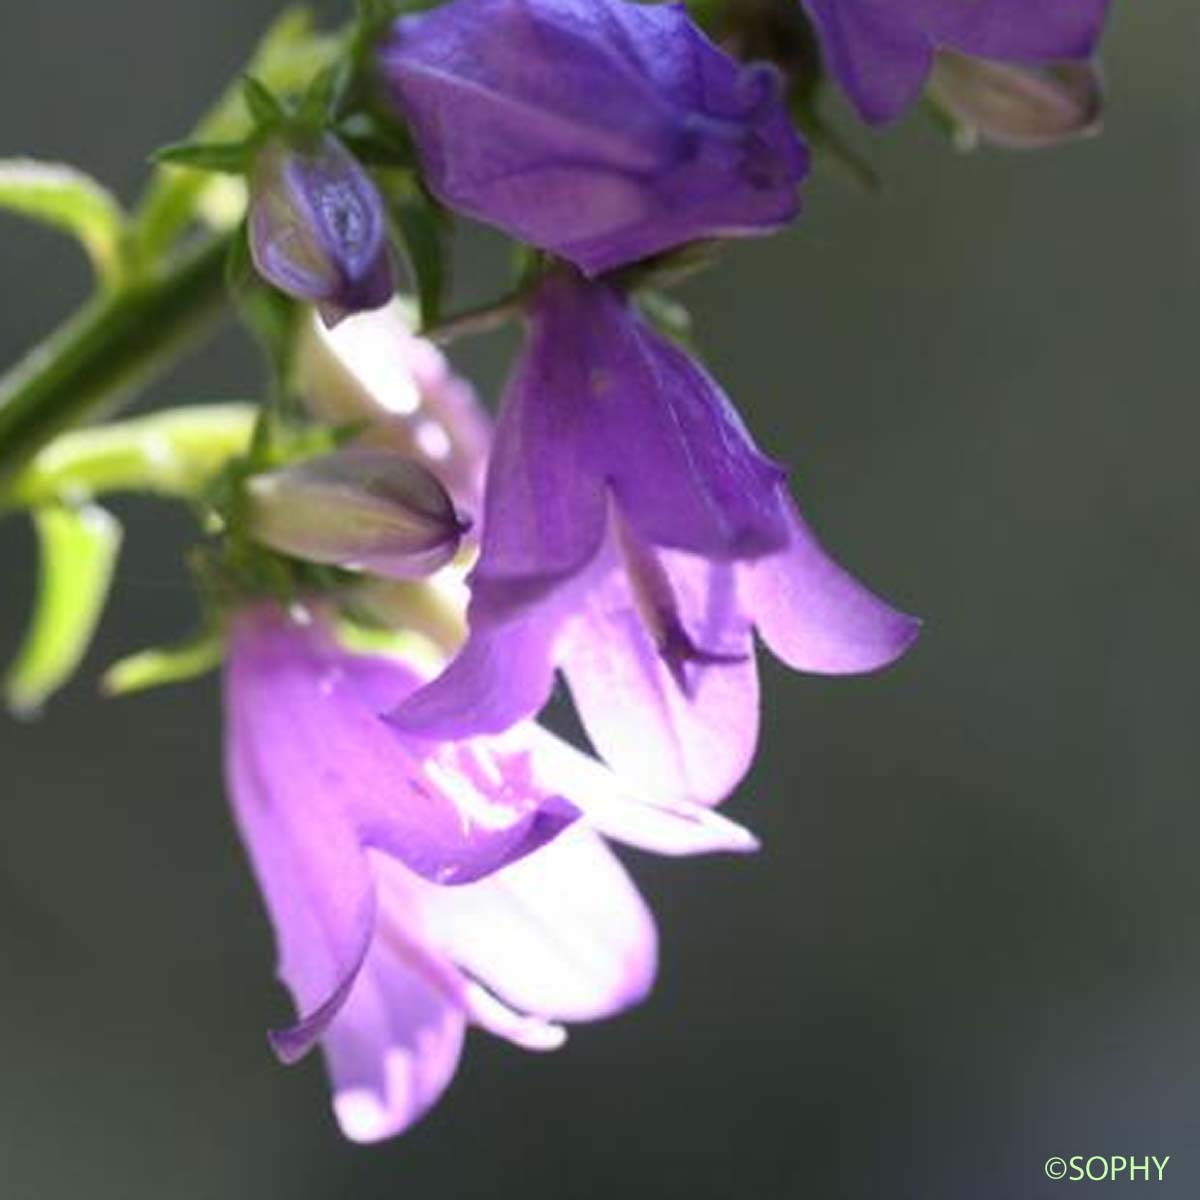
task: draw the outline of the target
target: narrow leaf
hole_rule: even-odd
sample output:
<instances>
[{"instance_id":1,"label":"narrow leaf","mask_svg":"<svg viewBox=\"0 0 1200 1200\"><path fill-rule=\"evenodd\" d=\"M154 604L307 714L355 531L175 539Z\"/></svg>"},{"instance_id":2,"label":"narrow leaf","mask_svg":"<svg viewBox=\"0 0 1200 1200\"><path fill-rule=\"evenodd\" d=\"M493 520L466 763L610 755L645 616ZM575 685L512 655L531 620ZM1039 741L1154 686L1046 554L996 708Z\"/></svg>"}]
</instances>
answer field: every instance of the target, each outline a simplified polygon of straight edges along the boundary
<instances>
[{"instance_id":1,"label":"narrow leaf","mask_svg":"<svg viewBox=\"0 0 1200 1200\"><path fill-rule=\"evenodd\" d=\"M122 696L162 686L190 681L212 671L220 664L223 654L223 640L217 629L206 629L177 646L150 648L120 660L107 669L101 680L101 689L107 696Z\"/></svg>"},{"instance_id":2,"label":"narrow leaf","mask_svg":"<svg viewBox=\"0 0 1200 1200\"><path fill-rule=\"evenodd\" d=\"M35 715L48 698L71 678L88 650L109 592L121 539L120 525L109 513L96 505L75 508L57 506L40 509L35 515L40 554L40 580L35 609L23 647L5 682L5 699L10 710L19 715Z\"/></svg>"},{"instance_id":3,"label":"narrow leaf","mask_svg":"<svg viewBox=\"0 0 1200 1200\"><path fill-rule=\"evenodd\" d=\"M71 166L28 159L0 159L0 207L62 229L74 235L86 249L100 278L107 284L115 283L120 273L124 217L118 202L110 192L89 176Z\"/></svg>"}]
</instances>

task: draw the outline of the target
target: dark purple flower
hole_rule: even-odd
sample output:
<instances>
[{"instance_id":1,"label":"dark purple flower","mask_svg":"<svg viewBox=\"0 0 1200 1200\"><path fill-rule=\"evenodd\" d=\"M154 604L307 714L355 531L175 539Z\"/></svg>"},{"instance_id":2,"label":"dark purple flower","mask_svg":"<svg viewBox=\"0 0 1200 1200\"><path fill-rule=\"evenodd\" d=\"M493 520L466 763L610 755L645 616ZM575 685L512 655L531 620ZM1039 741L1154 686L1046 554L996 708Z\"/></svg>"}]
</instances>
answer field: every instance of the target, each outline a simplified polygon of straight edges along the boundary
<instances>
[{"instance_id":1,"label":"dark purple flower","mask_svg":"<svg viewBox=\"0 0 1200 1200\"><path fill-rule=\"evenodd\" d=\"M275 929L281 978L293 995L299 1020L270 1038L279 1057L291 1063L320 1043L332 1076L336 1114L347 1137L368 1142L402 1131L435 1102L454 1074L466 1025L471 1022L529 1049L554 1049L566 1035L556 1022L589 1020L615 1013L643 998L654 978L656 950L655 924L635 888L595 830L666 855L754 850L754 838L727 820L686 805L648 804L629 797L603 766L529 723L502 737L446 745L397 737L375 714L410 694L420 678L402 659L352 654L337 644L317 613L298 620L272 607L246 610L234 620L226 676L226 765L231 801Z\"/></svg>"},{"instance_id":2,"label":"dark purple flower","mask_svg":"<svg viewBox=\"0 0 1200 1200\"><path fill-rule=\"evenodd\" d=\"M1106 18L1109 0L802 0L816 23L829 67L865 121L880 125L897 117L918 97L933 66L936 51L943 48L978 58L1031 65L1088 59L1096 50Z\"/></svg>"},{"instance_id":3,"label":"dark purple flower","mask_svg":"<svg viewBox=\"0 0 1200 1200\"><path fill-rule=\"evenodd\" d=\"M686 353L649 330L614 289L562 274L546 280L534 302L530 337L505 395L488 477L481 556L473 573L469 639L445 673L400 707L390 720L407 733L450 738L505 728L542 707L561 665L594 745L619 774L650 794L713 801L729 793L749 764L757 737L758 701L752 630L782 659L798 669L836 674L875 670L900 655L916 636L917 622L884 604L826 556L795 510L780 468L760 454L718 385Z\"/></svg>"},{"instance_id":4,"label":"dark purple flower","mask_svg":"<svg viewBox=\"0 0 1200 1200\"><path fill-rule=\"evenodd\" d=\"M274 138L259 151L251 174L248 229L251 254L257 270L267 281L292 297L315 305L327 324L332 325L352 313L378 308L388 302L394 291L383 202L375 186L352 155L332 135L324 135L307 148Z\"/></svg>"},{"instance_id":5,"label":"dark purple flower","mask_svg":"<svg viewBox=\"0 0 1200 1200\"><path fill-rule=\"evenodd\" d=\"M621 0L454 0L438 9L400 20L381 52L383 78L415 137L429 186L446 204L577 263L588 275L601 272L695 239L767 231L791 219L798 210L797 188L808 167L807 152L790 125L776 72L763 65L742 66L714 46L690 20L682 4L642 5Z\"/></svg>"}]
</instances>

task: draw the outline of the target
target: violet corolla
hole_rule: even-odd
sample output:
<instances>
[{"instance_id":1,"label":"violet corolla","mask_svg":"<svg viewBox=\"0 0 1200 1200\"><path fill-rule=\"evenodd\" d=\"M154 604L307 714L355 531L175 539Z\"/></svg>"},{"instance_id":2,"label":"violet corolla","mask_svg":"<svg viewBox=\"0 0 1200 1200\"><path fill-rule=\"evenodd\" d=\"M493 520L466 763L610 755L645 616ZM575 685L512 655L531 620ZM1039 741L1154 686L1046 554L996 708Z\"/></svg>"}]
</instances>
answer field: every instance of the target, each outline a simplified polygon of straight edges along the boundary
<instances>
[{"instance_id":1,"label":"violet corolla","mask_svg":"<svg viewBox=\"0 0 1200 1200\"><path fill-rule=\"evenodd\" d=\"M623 0L453 0L439 8L401 19L380 49L381 72L389 94L413 133L429 187L444 203L597 273L700 238L766 232L790 220L799 209L798 186L808 170L808 153L791 126L775 69L764 64L740 65L709 41L680 4L644 5Z\"/></svg>"},{"instance_id":2,"label":"violet corolla","mask_svg":"<svg viewBox=\"0 0 1200 1200\"><path fill-rule=\"evenodd\" d=\"M547 277L532 302L529 337L504 395L487 483L480 557L470 579L469 638L446 672L398 707L389 720L407 734L449 739L505 729L542 708L561 666L592 743L625 780L651 795L715 802L729 793L751 761L757 741L758 697L753 629L779 658L798 669L835 675L869 671L891 662L913 642L919 624L877 598L824 553L793 505L781 467L760 454L721 388L688 354L650 329L619 291L564 270Z\"/></svg>"},{"instance_id":3,"label":"violet corolla","mask_svg":"<svg viewBox=\"0 0 1200 1200\"><path fill-rule=\"evenodd\" d=\"M828 66L864 120L879 125L896 118L916 100L932 70L939 50L949 50L975 58L1033 66L1089 59L1096 51L1104 26L1110 0L802 0L817 26Z\"/></svg>"},{"instance_id":4,"label":"violet corolla","mask_svg":"<svg viewBox=\"0 0 1200 1200\"><path fill-rule=\"evenodd\" d=\"M320 611L292 614L261 604L234 617L225 679L227 777L234 812L275 928L280 976L294 998L298 1020L270 1037L278 1056L292 1063L320 1043L331 1075L336 1115L347 1137L368 1142L400 1132L435 1103L453 1076L468 1023L529 1049L554 1050L566 1037L560 1022L592 1020L618 1012L644 997L655 975L656 939L653 918L600 833L667 855L755 848L746 831L700 808L633 800L603 766L529 723L502 737L449 744L397 737L375 715L411 693L420 676L405 659L350 652L338 643Z\"/></svg>"}]
</instances>

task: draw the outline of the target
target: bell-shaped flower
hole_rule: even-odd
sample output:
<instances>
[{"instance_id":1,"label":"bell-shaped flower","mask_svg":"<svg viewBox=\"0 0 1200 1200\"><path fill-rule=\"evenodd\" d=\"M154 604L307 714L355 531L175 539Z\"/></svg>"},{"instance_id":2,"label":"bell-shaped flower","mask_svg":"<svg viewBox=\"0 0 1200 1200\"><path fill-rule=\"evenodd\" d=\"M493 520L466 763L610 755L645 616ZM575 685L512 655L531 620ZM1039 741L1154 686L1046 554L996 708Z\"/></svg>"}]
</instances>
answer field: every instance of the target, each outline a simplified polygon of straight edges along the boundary
<instances>
[{"instance_id":1,"label":"bell-shaped flower","mask_svg":"<svg viewBox=\"0 0 1200 1200\"><path fill-rule=\"evenodd\" d=\"M279 974L295 1001L297 1021L269 1037L282 1061L294 1062L319 1043L331 1074L336 1115L347 1137L368 1142L402 1131L436 1101L454 1074L467 1024L474 1024L529 1049L552 1050L566 1037L560 1023L607 1017L645 997L655 974L656 938L652 916L599 833L663 854L754 850L750 834L714 814L685 805L643 803L627 795L603 766L529 723L503 737L448 744L399 737L375 715L410 693L420 677L403 659L347 652L316 613L299 618L264 605L234 618L225 678L227 779L235 818L260 883L276 936Z\"/></svg>"},{"instance_id":2,"label":"bell-shaped flower","mask_svg":"<svg viewBox=\"0 0 1200 1200\"><path fill-rule=\"evenodd\" d=\"M764 232L787 222L798 210L798 186L807 171L808 154L789 123L778 74L767 65L741 65L711 43L678 4L642 4L621 0L452 0L438 9L400 19L379 52L383 81L413 134L429 186L445 204L598 273L697 239Z\"/></svg>"},{"instance_id":3,"label":"bell-shaped flower","mask_svg":"<svg viewBox=\"0 0 1200 1200\"><path fill-rule=\"evenodd\" d=\"M375 186L354 157L332 135L324 134L307 144L279 137L270 140L258 151L250 177L250 197L247 221L251 257L260 275L286 294L315 306L325 322L331 326L352 313L379 308L392 297L394 289L383 201Z\"/></svg>"},{"instance_id":4,"label":"bell-shaped flower","mask_svg":"<svg viewBox=\"0 0 1200 1200\"><path fill-rule=\"evenodd\" d=\"M243 520L245 530L258 542L296 558L399 578L419 578L430 574L453 559L467 525L461 520L450 497L433 472L418 461L387 450L349 447L249 477L245 486Z\"/></svg>"},{"instance_id":5,"label":"bell-shaped flower","mask_svg":"<svg viewBox=\"0 0 1200 1200\"><path fill-rule=\"evenodd\" d=\"M946 49L977 58L1031 66L1086 60L1095 53L1104 27L1110 0L802 0L815 22L829 68L865 121L880 125L897 117L918 98L934 65L936 51Z\"/></svg>"},{"instance_id":6,"label":"bell-shaped flower","mask_svg":"<svg viewBox=\"0 0 1200 1200\"><path fill-rule=\"evenodd\" d=\"M556 667L563 668L591 742L621 777L648 794L713 802L726 795L746 771L757 740L758 699L752 635L754 627L776 655L797 669L832 674L864 672L889 664L913 642L918 623L879 600L826 555L795 511L780 468L760 454L720 387L684 351L650 330L615 289L563 273L546 279L534 301L529 338L504 395L488 477L480 558L472 574L468 640L449 668L388 718L398 730L446 738L501 730L539 710L550 693Z\"/></svg>"}]
</instances>

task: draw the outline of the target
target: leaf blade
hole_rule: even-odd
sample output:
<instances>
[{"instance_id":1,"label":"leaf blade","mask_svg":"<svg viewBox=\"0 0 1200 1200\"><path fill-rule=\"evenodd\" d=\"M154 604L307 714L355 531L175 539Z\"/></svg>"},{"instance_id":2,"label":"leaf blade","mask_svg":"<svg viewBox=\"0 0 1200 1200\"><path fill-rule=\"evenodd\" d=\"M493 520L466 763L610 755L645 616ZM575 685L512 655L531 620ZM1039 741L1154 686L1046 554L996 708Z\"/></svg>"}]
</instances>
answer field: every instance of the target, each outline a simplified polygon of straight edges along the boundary
<instances>
[{"instance_id":1,"label":"leaf blade","mask_svg":"<svg viewBox=\"0 0 1200 1200\"><path fill-rule=\"evenodd\" d=\"M17 715L32 716L75 674L91 643L111 587L121 540L121 529L116 519L100 506L86 505L75 508L55 505L38 510L34 516L40 551L40 576L34 612L24 642L4 684L5 703Z\"/></svg>"},{"instance_id":2,"label":"leaf blade","mask_svg":"<svg viewBox=\"0 0 1200 1200\"><path fill-rule=\"evenodd\" d=\"M120 279L125 218L117 199L93 178L69 165L26 158L0 159L0 208L36 220L74 235L86 250L101 280L110 285Z\"/></svg>"}]
</instances>

